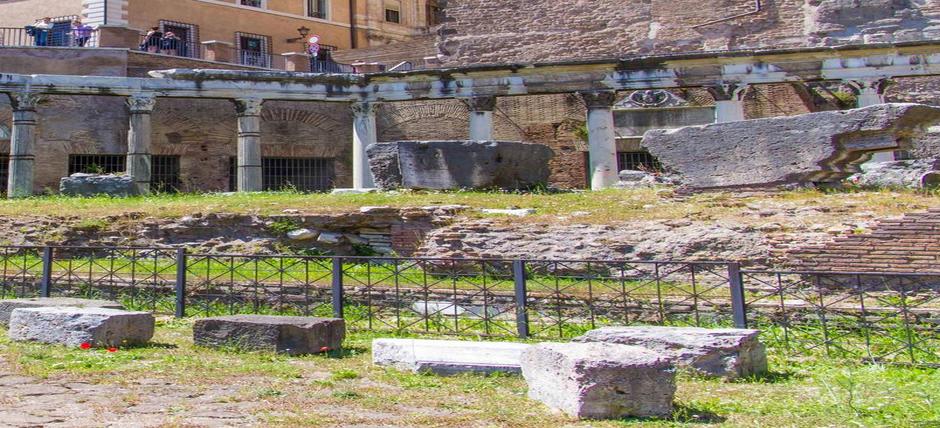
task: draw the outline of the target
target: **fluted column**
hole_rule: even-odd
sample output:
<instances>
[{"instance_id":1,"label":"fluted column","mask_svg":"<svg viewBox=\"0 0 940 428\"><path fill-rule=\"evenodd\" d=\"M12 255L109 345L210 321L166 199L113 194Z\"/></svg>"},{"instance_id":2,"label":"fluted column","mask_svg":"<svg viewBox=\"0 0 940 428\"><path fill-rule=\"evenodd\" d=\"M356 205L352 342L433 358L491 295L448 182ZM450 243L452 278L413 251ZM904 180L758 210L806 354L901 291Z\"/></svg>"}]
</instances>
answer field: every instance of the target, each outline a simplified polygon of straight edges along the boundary
<instances>
[{"instance_id":1,"label":"fluted column","mask_svg":"<svg viewBox=\"0 0 940 428\"><path fill-rule=\"evenodd\" d=\"M352 104L353 118L354 123L353 132L353 188L358 189L371 188L375 187L374 180L370 169L366 152L366 148L371 144L377 142L375 112L375 105L372 103L364 102Z\"/></svg>"},{"instance_id":2,"label":"fluted column","mask_svg":"<svg viewBox=\"0 0 940 428\"><path fill-rule=\"evenodd\" d=\"M493 113L496 103L496 97L475 97L468 100L469 114L470 119L469 124L469 134L470 140L477 141L491 141L493 138Z\"/></svg>"},{"instance_id":3,"label":"fluted column","mask_svg":"<svg viewBox=\"0 0 940 428\"><path fill-rule=\"evenodd\" d=\"M11 139L7 191L8 197L12 198L27 197L33 195L34 181L34 172L37 116L36 107L43 97L39 94L34 92L17 92L8 94L9 96L13 112L13 126Z\"/></svg>"},{"instance_id":4,"label":"fluted column","mask_svg":"<svg viewBox=\"0 0 940 428\"><path fill-rule=\"evenodd\" d=\"M126 101L129 112L129 125L126 167L128 174L133 180L137 194L145 195L151 192L150 186L152 174L152 134L151 115L156 103L156 96L152 93L140 93L128 97Z\"/></svg>"},{"instance_id":5,"label":"fluted column","mask_svg":"<svg viewBox=\"0 0 940 428\"><path fill-rule=\"evenodd\" d=\"M715 122L718 123L741 121L745 120L744 107L743 99L748 85L744 84L725 84L706 88L715 100L716 111L715 112Z\"/></svg>"},{"instance_id":6,"label":"fluted column","mask_svg":"<svg viewBox=\"0 0 940 428\"><path fill-rule=\"evenodd\" d=\"M617 165L616 136L612 109L616 96L615 92L595 92L591 93L580 93L587 107L587 119L591 190L601 190L612 186L619 181L619 173Z\"/></svg>"},{"instance_id":7,"label":"fluted column","mask_svg":"<svg viewBox=\"0 0 940 428\"><path fill-rule=\"evenodd\" d=\"M262 179L261 144L261 113L264 100L257 98L246 98L233 100L235 104L238 124L237 161L237 192L258 192L263 190Z\"/></svg>"}]
</instances>

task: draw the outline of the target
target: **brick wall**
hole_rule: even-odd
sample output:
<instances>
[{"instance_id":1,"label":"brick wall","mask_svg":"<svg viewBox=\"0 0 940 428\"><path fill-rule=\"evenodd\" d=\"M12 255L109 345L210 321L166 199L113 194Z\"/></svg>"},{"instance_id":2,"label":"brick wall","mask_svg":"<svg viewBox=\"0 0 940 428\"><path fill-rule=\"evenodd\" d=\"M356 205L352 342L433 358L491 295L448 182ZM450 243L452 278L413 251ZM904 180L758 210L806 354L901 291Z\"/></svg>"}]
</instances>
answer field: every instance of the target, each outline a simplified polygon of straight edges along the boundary
<instances>
[{"instance_id":1,"label":"brick wall","mask_svg":"<svg viewBox=\"0 0 940 428\"><path fill-rule=\"evenodd\" d=\"M925 212L907 214L901 218L884 220L878 223L870 233L838 237L829 243L804 247L790 252L787 257L787 264L798 269L830 271L879 272L917 272L936 273L940 272L940 209L932 209Z\"/></svg>"}]
</instances>

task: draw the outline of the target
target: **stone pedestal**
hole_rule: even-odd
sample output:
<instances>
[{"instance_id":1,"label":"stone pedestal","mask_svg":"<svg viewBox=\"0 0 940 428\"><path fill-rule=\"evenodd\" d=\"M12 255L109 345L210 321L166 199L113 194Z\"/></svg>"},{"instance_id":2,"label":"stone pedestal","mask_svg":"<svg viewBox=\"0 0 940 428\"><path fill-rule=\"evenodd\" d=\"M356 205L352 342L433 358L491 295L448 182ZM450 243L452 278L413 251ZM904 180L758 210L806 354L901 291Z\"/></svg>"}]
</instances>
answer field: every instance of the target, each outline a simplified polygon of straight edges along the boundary
<instances>
[{"instance_id":1,"label":"stone pedestal","mask_svg":"<svg viewBox=\"0 0 940 428\"><path fill-rule=\"evenodd\" d=\"M119 303L113 301L70 298L24 298L18 299L0 300L0 325L8 326L13 310L21 308L58 307L101 308L116 309L121 310L125 308Z\"/></svg>"},{"instance_id":2,"label":"stone pedestal","mask_svg":"<svg viewBox=\"0 0 940 428\"><path fill-rule=\"evenodd\" d=\"M193 326L195 344L208 347L233 347L241 350L278 352L293 355L313 354L340 349L345 336L345 324L342 319L302 317L253 315L238 315L200 319Z\"/></svg>"},{"instance_id":3,"label":"stone pedestal","mask_svg":"<svg viewBox=\"0 0 940 428\"><path fill-rule=\"evenodd\" d=\"M672 413L674 396L676 389L674 367L665 359L640 347L599 343L541 343L523 351L521 359L522 372L529 387L528 396L572 417L595 419L617 419L627 417L668 417Z\"/></svg>"},{"instance_id":4,"label":"stone pedestal","mask_svg":"<svg viewBox=\"0 0 940 428\"><path fill-rule=\"evenodd\" d=\"M264 99L236 99L235 102L238 123L237 146L237 192L258 192L263 190L262 177L261 146L261 112Z\"/></svg>"},{"instance_id":5,"label":"stone pedestal","mask_svg":"<svg viewBox=\"0 0 940 428\"><path fill-rule=\"evenodd\" d=\"M577 342L599 342L613 344L640 346L666 358L678 367L686 367L707 376L721 377L729 380L764 373L767 369L767 361L764 345L759 342L759 330L743 329L712 329L689 327L673 327L646 326L642 327L609 327L593 330L573 340Z\"/></svg>"},{"instance_id":6,"label":"stone pedestal","mask_svg":"<svg viewBox=\"0 0 940 428\"><path fill-rule=\"evenodd\" d=\"M203 48L203 59L210 61L229 63L233 62L233 44L228 42L213 40L202 42Z\"/></svg>"},{"instance_id":7,"label":"stone pedestal","mask_svg":"<svg viewBox=\"0 0 940 428\"><path fill-rule=\"evenodd\" d=\"M375 105L371 103L356 103L352 105L354 125L353 134L353 188L358 189L373 188L375 185L372 173L369 167L369 163L366 151L368 146L377 142L375 112Z\"/></svg>"},{"instance_id":8,"label":"stone pedestal","mask_svg":"<svg viewBox=\"0 0 940 428\"><path fill-rule=\"evenodd\" d=\"M86 343L94 347L130 346L146 344L154 335L155 318L148 312L129 312L117 309L65 307L43 307L41 308L21 308L13 310L9 325L9 336L12 341L32 341L76 347Z\"/></svg>"},{"instance_id":9,"label":"stone pedestal","mask_svg":"<svg viewBox=\"0 0 940 428\"><path fill-rule=\"evenodd\" d=\"M612 110L616 94L612 92L603 92L599 93L581 93L588 109L587 118L589 154L590 164L590 181L592 190L600 190L614 186L619 180L618 173L615 126Z\"/></svg>"}]
</instances>

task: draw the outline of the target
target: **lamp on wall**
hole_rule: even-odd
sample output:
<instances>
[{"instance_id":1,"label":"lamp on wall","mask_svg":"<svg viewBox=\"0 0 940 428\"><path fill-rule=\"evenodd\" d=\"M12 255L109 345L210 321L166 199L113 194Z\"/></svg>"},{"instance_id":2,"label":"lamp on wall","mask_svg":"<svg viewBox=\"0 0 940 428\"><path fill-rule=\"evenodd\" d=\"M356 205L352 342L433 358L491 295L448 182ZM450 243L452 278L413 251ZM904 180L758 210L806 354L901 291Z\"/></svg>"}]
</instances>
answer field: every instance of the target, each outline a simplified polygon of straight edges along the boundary
<instances>
[{"instance_id":1,"label":"lamp on wall","mask_svg":"<svg viewBox=\"0 0 940 428\"><path fill-rule=\"evenodd\" d=\"M300 42L304 44L308 35L309 35L311 30L305 26L300 27L296 30L301 37L287 39L288 43Z\"/></svg>"}]
</instances>

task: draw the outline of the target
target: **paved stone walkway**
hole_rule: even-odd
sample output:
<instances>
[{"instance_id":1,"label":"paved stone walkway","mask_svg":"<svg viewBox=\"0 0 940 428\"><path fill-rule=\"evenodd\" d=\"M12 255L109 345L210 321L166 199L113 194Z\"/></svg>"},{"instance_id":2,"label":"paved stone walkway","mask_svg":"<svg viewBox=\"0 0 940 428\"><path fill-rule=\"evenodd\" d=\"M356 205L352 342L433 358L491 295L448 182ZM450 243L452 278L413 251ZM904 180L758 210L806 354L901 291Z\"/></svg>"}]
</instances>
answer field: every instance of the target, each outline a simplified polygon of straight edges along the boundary
<instances>
[{"instance_id":1,"label":"paved stone walkway","mask_svg":"<svg viewBox=\"0 0 940 428\"><path fill-rule=\"evenodd\" d=\"M239 386L215 386L210 390L202 391L157 380L131 383L127 385L96 384L66 380L29 378L15 374L0 360L0 427L92 427L108 426L115 427L151 427L173 425L212 427L242 426L256 422L250 415L253 406L252 402L235 402L230 398L237 395Z\"/></svg>"}]
</instances>

